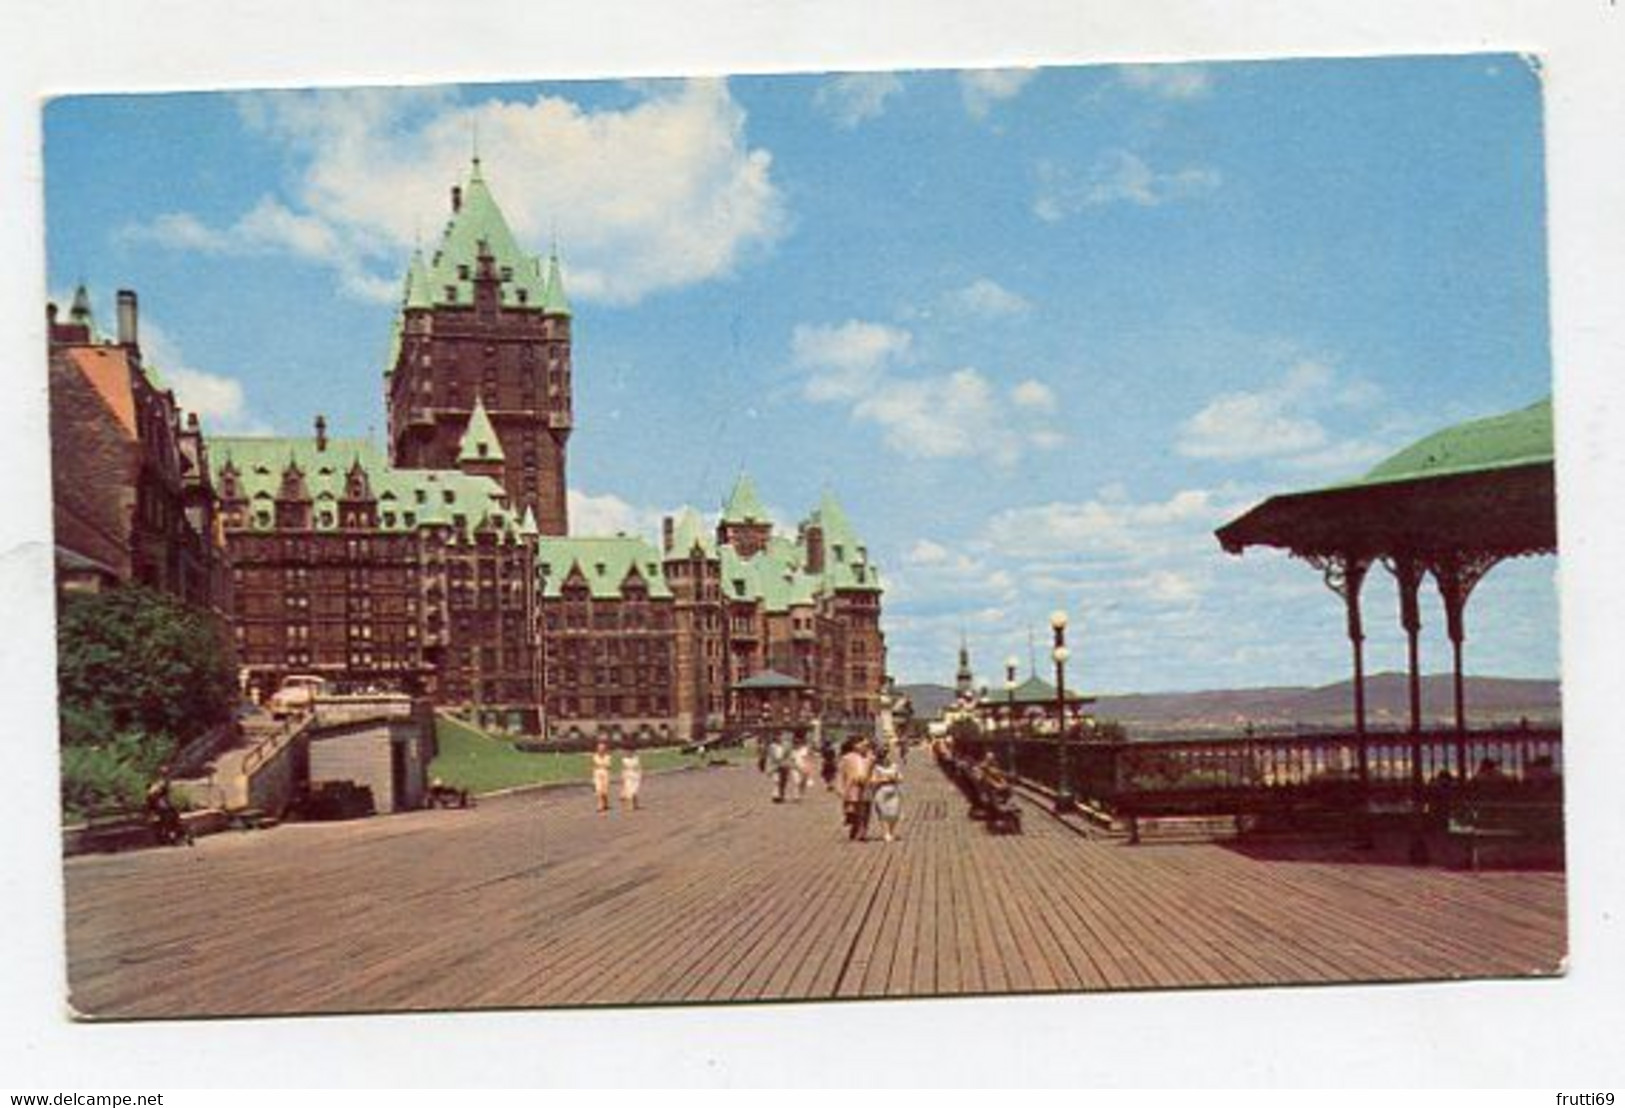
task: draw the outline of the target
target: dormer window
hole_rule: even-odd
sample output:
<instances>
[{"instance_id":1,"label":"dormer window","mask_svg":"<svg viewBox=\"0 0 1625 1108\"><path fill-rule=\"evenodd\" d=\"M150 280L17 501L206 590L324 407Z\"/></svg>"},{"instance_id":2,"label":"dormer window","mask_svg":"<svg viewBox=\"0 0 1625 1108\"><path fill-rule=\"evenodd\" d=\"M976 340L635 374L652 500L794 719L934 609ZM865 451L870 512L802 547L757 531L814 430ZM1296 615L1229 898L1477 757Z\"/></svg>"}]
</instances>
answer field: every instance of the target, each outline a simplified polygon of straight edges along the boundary
<instances>
[{"instance_id":1,"label":"dormer window","mask_svg":"<svg viewBox=\"0 0 1625 1108\"><path fill-rule=\"evenodd\" d=\"M513 274L512 266L502 266L500 270L501 280L508 281L512 280Z\"/></svg>"},{"instance_id":2,"label":"dormer window","mask_svg":"<svg viewBox=\"0 0 1625 1108\"><path fill-rule=\"evenodd\" d=\"M521 288L517 290L517 303L522 306L528 304L528 290Z\"/></svg>"},{"instance_id":3,"label":"dormer window","mask_svg":"<svg viewBox=\"0 0 1625 1108\"><path fill-rule=\"evenodd\" d=\"M445 285L445 299L450 303L454 303L458 301L457 288L455 285Z\"/></svg>"},{"instance_id":4,"label":"dormer window","mask_svg":"<svg viewBox=\"0 0 1625 1108\"><path fill-rule=\"evenodd\" d=\"M470 275L469 267L465 264L462 264L457 267L457 272L459 280L468 280Z\"/></svg>"},{"instance_id":5,"label":"dormer window","mask_svg":"<svg viewBox=\"0 0 1625 1108\"><path fill-rule=\"evenodd\" d=\"M444 503L449 505L455 503L455 495L454 491L450 489L443 490L443 499Z\"/></svg>"},{"instance_id":6,"label":"dormer window","mask_svg":"<svg viewBox=\"0 0 1625 1108\"><path fill-rule=\"evenodd\" d=\"M422 504L426 502L426 490L420 488L415 490L414 491L415 499L417 503Z\"/></svg>"},{"instance_id":7,"label":"dormer window","mask_svg":"<svg viewBox=\"0 0 1625 1108\"><path fill-rule=\"evenodd\" d=\"M488 444L484 442L477 443L477 453L480 458L486 458L489 453L489 448Z\"/></svg>"}]
</instances>

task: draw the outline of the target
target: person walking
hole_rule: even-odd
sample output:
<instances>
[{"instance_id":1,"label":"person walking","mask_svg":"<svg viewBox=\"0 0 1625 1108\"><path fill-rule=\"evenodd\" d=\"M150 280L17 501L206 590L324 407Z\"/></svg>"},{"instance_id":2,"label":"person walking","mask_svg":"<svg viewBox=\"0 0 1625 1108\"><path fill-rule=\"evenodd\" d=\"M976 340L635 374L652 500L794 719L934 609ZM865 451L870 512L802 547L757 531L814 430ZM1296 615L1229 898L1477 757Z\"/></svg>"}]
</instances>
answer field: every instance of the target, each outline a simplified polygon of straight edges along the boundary
<instances>
[{"instance_id":1,"label":"person walking","mask_svg":"<svg viewBox=\"0 0 1625 1108\"><path fill-rule=\"evenodd\" d=\"M610 782L612 758L608 741L600 738L592 757L592 778L598 813L605 813L609 812Z\"/></svg>"},{"instance_id":2,"label":"person walking","mask_svg":"<svg viewBox=\"0 0 1625 1108\"><path fill-rule=\"evenodd\" d=\"M848 828L849 838L855 841L866 840L869 815L869 799L867 791L872 762L870 755L870 745L867 740L858 740L839 761L839 776L844 818Z\"/></svg>"},{"instance_id":3,"label":"person walking","mask_svg":"<svg viewBox=\"0 0 1625 1108\"><path fill-rule=\"evenodd\" d=\"M833 743L827 736L823 741L820 749L821 767L821 776L827 792L834 792L836 788L836 780L838 773L837 753Z\"/></svg>"},{"instance_id":4,"label":"person walking","mask_svg":"<svg viewBox=\"0 0 1625 1108\"><path fill-rule=\"evenodd\" d=\"M774 783L771 799L775 803L782 803L786 799L792 768L791 750L783 733L774 733L767 748L766 759L766 768Z\"/></svg>"},{"instance_id":5,"label":"person walking","mask_svg":"<svg viewBox=\"0 0 1625 1108\"><path fill-rule=\"evenodd\" d=\"M870 774L871 802L874 818L880 822L884 841L888 843L895 841L902 813L901 768L895 760L883 756L876 764Z\"/></svg>"},{"instance_id":6,"label":"person walking","mask_svg":"<svg viewBox=\"0 0 1625 1108\"><path fill-rule=\"evenodd\" d=\"M621 758L621 800L623 810L637 810L639 806L639 792L641 787L642 771L640 755L635 747L629 744L623 751Z\"/></svg>"},{"instance_id":7,"label":"person walking","mask_svg":"<svg viewBox=\"0 0 1625 1108\"><path fill-rule=\"evenodd\" d=\"M798 729L795 734L792 756L794 767L795 797L798 801L804 798L816 772L815 755L804 730Z\"/></svg>"}]
</instances>

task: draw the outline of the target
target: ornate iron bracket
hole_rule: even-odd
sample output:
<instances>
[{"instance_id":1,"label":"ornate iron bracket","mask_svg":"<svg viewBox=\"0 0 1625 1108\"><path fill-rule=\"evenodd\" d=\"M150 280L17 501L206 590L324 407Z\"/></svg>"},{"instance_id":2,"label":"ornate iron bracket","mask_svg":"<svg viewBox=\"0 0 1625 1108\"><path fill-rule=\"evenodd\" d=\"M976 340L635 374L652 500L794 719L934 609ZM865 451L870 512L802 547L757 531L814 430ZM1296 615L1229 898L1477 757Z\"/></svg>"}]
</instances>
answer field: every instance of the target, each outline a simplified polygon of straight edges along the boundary
<instances>
[{"instance_id":1,"label":"ornate iron bracket","mask_svg":"<svg viewBox=\"0 0 1625 1108\"><path fill-rule=\"evenodd\" d=\"M1491 569L1503 560L1504 555L1488 552L1448 552L1430 560L1426 566L1436 581L1445 609L1448 632L1451 641L1458 644L1464 640L1464 610L1475 587Z\"/></svg>"}]
</instances>

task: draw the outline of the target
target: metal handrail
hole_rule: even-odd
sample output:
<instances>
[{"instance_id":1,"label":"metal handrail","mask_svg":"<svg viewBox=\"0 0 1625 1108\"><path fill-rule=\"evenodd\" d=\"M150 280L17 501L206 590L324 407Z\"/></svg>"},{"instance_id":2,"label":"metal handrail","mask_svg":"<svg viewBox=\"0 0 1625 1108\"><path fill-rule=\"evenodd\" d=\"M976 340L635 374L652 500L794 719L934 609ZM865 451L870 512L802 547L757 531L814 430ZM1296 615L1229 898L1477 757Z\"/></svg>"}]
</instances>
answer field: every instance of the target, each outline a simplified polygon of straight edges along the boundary
<instances>
[{"instance_id":1,"label":"metal handrail","mask_svg":"<svg viewBox=\"0 0 1625 1108\"><path fill-rule=\"evenodd\" d=\"M290 744L314 719L313 714L286 721L281 727L258 742L244 758L240 771L245 778L249 778Z\"/></svg>"}]
</instances>

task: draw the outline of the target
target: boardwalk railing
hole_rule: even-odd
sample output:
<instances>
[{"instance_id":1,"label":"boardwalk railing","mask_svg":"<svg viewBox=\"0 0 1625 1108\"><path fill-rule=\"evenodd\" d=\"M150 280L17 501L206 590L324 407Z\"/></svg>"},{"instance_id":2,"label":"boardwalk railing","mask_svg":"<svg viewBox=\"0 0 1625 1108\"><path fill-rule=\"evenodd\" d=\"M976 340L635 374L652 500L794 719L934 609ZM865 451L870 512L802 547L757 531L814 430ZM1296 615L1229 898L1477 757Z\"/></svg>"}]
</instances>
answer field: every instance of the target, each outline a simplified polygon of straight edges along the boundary
<instances>
[{"instance_id":1,"label":"boardwalk railing","mask_svg":"<svg viewBox=\"0 0 1625 1108\"><path fill-rule=\"evenodd\" d=\"M1393 733L1329 733L1187 741L1103 743L1068 739L1064 753L1056 738L994 732L955 738L956 752L978 759L990 751L1008 773L1053 792L1066 792L1112 815L1231 814L1301 802L1350 814L1378 807L1413 807L1439 785L1474 778L1487 763L1493 763L1492 777L1514 783L1560 779L1563 770L1561 729L1514 727L1457 733L1453 730Z\"/></svg>"}]
</instances>

